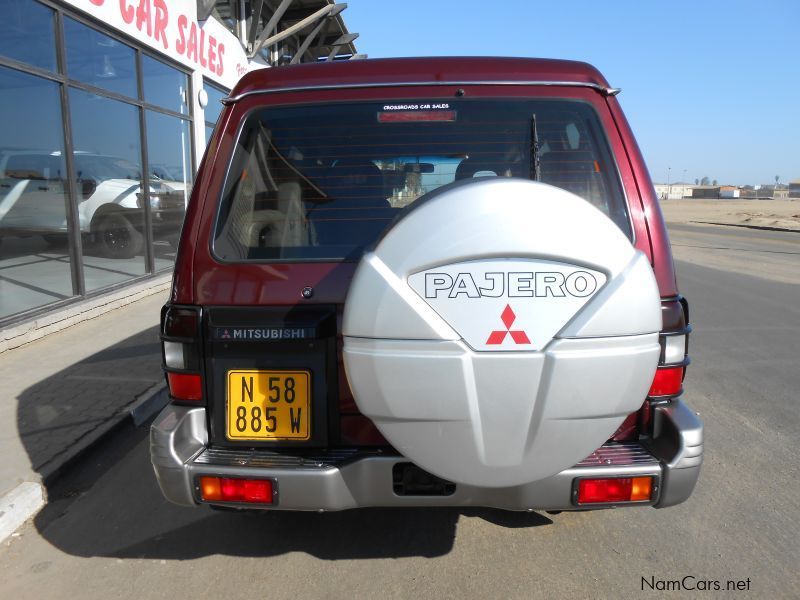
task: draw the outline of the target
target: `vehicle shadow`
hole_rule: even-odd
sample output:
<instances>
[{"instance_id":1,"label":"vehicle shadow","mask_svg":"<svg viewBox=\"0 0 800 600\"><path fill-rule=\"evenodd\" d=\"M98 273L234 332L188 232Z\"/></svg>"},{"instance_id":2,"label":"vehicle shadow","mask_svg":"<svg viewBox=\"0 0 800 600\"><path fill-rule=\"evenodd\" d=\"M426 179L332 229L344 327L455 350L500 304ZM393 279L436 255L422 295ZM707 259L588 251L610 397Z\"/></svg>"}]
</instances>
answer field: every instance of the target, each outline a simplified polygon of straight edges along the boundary
<instances>
[{"instance_id":1,"label":"vehicle shadow","mask_svg":"<svg viewBox=\"0 0 800 600\"><path fill-rule=\"evenodd\" d=\"M76 449L86 445L87 440L109 425L119 420L120 413L128 409L137 397L162 381L160 373L160 354L158 346L158 326L151 326L101 351L63 367L60 371L38 381L18 394L16 416L18 434L33 468L44 478L46 485L52 476ZM32 378L37 379L34 367Z\"/></svg>"},{"instance_id":2,"label":"vehicle shadow","mask_svg":"<svg viewBox=\"0 0 800 600\"><path fill-rule=\"evenodd\" d=\"M324 560L442 556L450 552L454 544L459 519L477 517L496 525L509 528L536 527L553 523L538 513L515 513L491 509L363 509L329 513L266 511L220 512L204 507L193 509L171 505L164 500L154 478L148 452L148 425L138 428L128 428L90 451L78 467L54 483L49 491L51 500L35 519L36 528L47 541L66 553L86 557L142 558L180 560L223 554L234 556L267 557L300 551Z\"/></svg>"},{"instance_id":3,"label":"vehicle shadow","mask_svg":"<svg viewBox=\"0 0 800 600\"><path fill-rule=\"evenodd\" d=\"M77 443L122 407L118 397L123 395L131 399L154 385L154 376L161 380L158 327L151 327L35 383L20 393L17 415L18 432L35 469L45 476L48 503L33 522L43 539L67 554L83 557L147 558L183 560L219 554L265 557L301 552L327 560L446 555L452 550L460 519L478 519L503 528L538 527L552 522L538 513L517 513L488 509L365 509L326 513L269 511L219 512L206 507L190 508L168 504L158 487L149 458L149 422L137 428L130 421L92 446L67 468L47 477L47 469L71 443Z\"/></svg>"}]
</instances>

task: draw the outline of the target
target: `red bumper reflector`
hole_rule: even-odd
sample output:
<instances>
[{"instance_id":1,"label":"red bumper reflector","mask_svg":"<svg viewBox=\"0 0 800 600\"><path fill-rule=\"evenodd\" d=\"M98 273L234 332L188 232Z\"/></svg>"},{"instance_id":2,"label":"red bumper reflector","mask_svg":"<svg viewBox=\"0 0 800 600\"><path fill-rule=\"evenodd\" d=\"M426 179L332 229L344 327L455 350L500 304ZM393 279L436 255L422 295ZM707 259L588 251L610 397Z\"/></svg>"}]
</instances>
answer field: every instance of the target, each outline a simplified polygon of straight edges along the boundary
<instances>
[{"instance_id":1,"label":"red bumper reflector","mask_svg":"<svg viewBox=\"0 0 800 600\"><path fill-rule=\"evenodd\" d=\"M202 499L206 501L218 501L267 504L273 504L273 485L271 480L247 479L212 477L200 477L200 489Z\"/></svg>"},{"instance_id":2,"label":"red bumper reflector","mask_svg":"<svg viewBox=\"0 0 800 600\"><path fill-rule=\"evenodd\" d=\"M646 501L651 500L653 477L637 477L632 478L583 479L579 481L578 492L578 503L580 504Z\"/></svg>"},{"instance_id":3,"label":"red bumper reflector","mask_svg":"<svg viewBox=\"0 0 800 600\"><path fill-rule=\"evenodd\" d=\"M194 374L174 373L167 373L170 395L175 399L187 401L198 401L202 400L202 383L200 374Z\"/></svg>"},{"instance_id":4,"label":"red bumper reflector","mask_svg":"<svg viewBox=\"0 0 800 600\"><path fill-rule=\"evenodd\" d=\"M684 367L675 367L671 368L666 368L657 370L648 394L650 396L654 396L677 395L681 389L684 371Z\"/></svg>"}]
</instances>

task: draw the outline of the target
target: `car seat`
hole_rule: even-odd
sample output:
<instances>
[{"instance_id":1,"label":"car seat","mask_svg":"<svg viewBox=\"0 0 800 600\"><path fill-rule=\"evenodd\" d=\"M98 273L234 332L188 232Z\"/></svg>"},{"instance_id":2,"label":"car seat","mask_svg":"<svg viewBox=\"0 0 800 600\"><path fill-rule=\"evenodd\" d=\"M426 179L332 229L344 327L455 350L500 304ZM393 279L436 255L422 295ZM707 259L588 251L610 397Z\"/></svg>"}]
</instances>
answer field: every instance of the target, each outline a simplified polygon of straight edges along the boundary
<instances>
[{"instance_id":1,"label":"car seat","mask_svg":"<svg viewBox=\"0 0 800 600\"><path fill-rule=\"evenodd\" d=\"M361 246L377 238L394 216L395 212L388 201L382 172L373 161L363 158L338 159L325 178L324 190L329 199L312 207L308 215L315 231L318 244L323 245Z\"/></svg>"},{"instance_id":2,"label":"car seat","mask_svg":"<svg viewBox=\"0 0 800 600\"><path fill-rule=\"evenodd\" d=\"M544 146L544 150L540 156L540 181L569 191L585 199L602 210L607 211L603 194L604 187L599 165L590 149L585 147L572 148L566 139L549 138Z\"/></svg>"}]
</instances>

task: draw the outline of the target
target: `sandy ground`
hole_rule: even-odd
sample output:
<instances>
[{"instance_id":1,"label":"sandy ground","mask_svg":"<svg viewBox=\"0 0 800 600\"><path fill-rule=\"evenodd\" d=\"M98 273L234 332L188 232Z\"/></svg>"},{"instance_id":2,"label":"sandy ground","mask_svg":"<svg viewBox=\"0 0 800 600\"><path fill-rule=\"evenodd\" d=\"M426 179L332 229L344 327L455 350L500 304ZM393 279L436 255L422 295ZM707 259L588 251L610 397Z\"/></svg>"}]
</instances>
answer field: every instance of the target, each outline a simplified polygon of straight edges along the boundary
<instances>
[{"instance_id":1,"label":"sandy ground","mask_svg":"<svg viewBox=\"0 0 800 600\"><path fill-rule=\"evenodd\" d=\"M680 200L662 200L660 204L667 223L707 223L775 228L800 231L800 199L788 200L703 200L684 199Z\"/></svg>"},{"instance_id":2,"label":"sandy ground","mask_svg":"<svg viewBox=\"0 0 800 600\"><path fill-rule=\"evenodd\" d=\"M779 231L755 229L743 227L694 223L669 223L668 228L679 281L685 263L718 269L769 281L800 285L800 230Z\"/></svg>"}]
</instances>

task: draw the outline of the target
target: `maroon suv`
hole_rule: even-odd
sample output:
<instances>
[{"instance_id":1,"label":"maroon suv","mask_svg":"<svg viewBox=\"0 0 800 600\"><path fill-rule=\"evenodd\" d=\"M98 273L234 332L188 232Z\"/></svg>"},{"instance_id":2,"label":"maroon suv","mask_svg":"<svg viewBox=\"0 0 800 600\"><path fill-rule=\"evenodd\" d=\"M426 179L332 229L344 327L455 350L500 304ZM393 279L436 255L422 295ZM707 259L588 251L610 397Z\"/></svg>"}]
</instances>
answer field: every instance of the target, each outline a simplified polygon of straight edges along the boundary
<instances>
[{"instance_id":1,"label":"maroon suv","mask_svg":"<svg viewBox=\"0 0 800 600\"><path fill-rule=\"evenodd\" d=\"M617 93L596 69L584 63L552 60L485 58L413 58L337 62L265 69L246 75L228 97L196 179L181 238L170 300L162 312L163 357L171 401L151 427L151 459L163 494L175 504L306 510L337 510L368 506L490 506L509 509L568 510L636 505L667 507L689 498L702 463L703 424L681 399L689 332L687 303L678 293L668 237L648 172L616 97Z\"/></svg>"}]
</instances>

